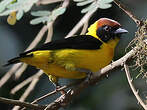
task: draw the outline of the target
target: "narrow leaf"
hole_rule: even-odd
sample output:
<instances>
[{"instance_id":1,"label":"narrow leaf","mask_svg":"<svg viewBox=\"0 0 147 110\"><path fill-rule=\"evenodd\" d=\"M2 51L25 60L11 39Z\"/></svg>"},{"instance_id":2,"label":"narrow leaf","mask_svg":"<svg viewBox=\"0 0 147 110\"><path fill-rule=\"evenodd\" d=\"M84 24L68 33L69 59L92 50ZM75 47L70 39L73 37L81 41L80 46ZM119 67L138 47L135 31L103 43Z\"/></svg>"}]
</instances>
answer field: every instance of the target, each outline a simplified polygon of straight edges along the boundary
<instances>
[{"instance_id":1,"label":"narrow leaf","mask_svg":"<svg viewBox=\"0 0 147 110\"><path fill-rule=\"evenodd\" d=\"M104 9L110 8L112 5L110 4L99 4L99 8Z\"/></svg>"},{"instance_id":2,"label":"narrow leaf","mask_svg":"<svg viewBox=\"0 0 147 110\"><path fill-rule=\"evenodd\" d=\"M19 10L16 15L16 19L19 20L21 19L24 13L24 11L23 10Z\"/></svg>"},{"instance_id":3,"label":"narrow leaf","mask_svg":"<svg viewBox=\"0 0 147 110\"><path fill-rule=\"evenodd\" d=\"M79 2L84 1L86 0L74 0L72 1Z\"/></svg>"},{"instance_id":4,"label":"narrow leaf","mask_svg":"<svg viewBox=\"0 0 147 110\"><path fill-rule=\"evenodd\" d=\"M59 8L54 10L52 13L53 16L58 16L62 14L66 11L66 8L61 7Z\"/></svg>"},{"instance_id":5,"label":"narrow leaf","mask_svg":"<svg viewBox=\"0 0 147 110\"><path fill-rule=\"evenodd\" d=\"M4 16L8 15L13 12L17 10L8 10L6 11L5 11L1 13L0 12L0 16Z\"/></svg>"},{"instance_id":6,"label":"narrow leaf","mask_svg":"<svg viewBox=\"0 0 147 110\"><path fill-rule=\"evenodd\" d=\"M4 0L0 2L0 12L4 11L7 5L11 3L13 0Z\"/></svg>"},{"instance_id":7,"label":"narrow leaf","mask_svg":"<svg viewBox=\"0 0 147 110\"><path fill-rule=\"evenodd\" d=\"M34 16L49 16L51 12L49 11L37 11L35 12L31 12L31 15Z\"/></svg>"},{"instance_id":8,"label":"narrow leaf","mask_svg":"<svg viewBox=\"0 0 147 110\"><path fill-rule=\"evenodd\" d=\"M87 7L81 10L81 13L85 13L98 7L96 3L95 2L93 3Z\"/></svg>"},{"instance_id":9,"label":"narrow leaf","mask_svg":"<svg viewBox=\"0 0 147 110\"><path fill-rule=\"evenodd\" d=\"M93 2L95 0L88 0L81 2L77 3L77 6L83 6Z\"/></svg>"},{"instance_id":10,"label":"narrow leaf","mask_svg":"<svg viewBox=\"0 0 147 110\"><path fill-rule=\"evenodd\" d=\"M47 22L51 21L50 20L50 18L45 16L46 17L40 17L32 20L31 19L30 24L34 25L37 24L44 22L42 23Z\"/></svg>"},{"instance_id":11,"label":"narrow leaf","mask_svg":"<svg viewBox=\"0 0 147 110\"><path fill-rule=\"evenodd\" d=\"M113 2L113 0L100 0L99 2L103 4L106 3L108 4L109 3Z\"/></svg>"}]
</instances>

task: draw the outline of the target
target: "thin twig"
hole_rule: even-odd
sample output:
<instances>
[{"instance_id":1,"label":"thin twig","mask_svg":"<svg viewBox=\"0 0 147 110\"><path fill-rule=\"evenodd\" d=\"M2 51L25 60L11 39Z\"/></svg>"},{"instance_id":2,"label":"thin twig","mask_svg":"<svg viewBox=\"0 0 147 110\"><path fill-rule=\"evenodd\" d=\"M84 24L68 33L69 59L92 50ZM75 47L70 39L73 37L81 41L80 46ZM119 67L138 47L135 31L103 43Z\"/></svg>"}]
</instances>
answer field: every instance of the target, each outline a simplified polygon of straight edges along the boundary
<instances>
[{"instance_id":1,"label":"thin twig","mask_svg":"<svg viewBox=\"0 0 147 110\"><path fill-rule=\"evenodd\" d=\"M14 94L22 88L29 83L35 78L41 76L42 74L43 73L39 72L34 75L28 78L22 82L20 83L12 89L11 88L11 92L9 93Z\"/></svg>"},{"instance_id":2,"label":"thin twig","mask_svg":"<svg viewBox=\"0 0 147 110\"><path fill-rule=\"evenodd\" d=\"M48 33L45 43L50 42L52 40L53 32L53 25L54 21L53 21L51 22L50 22L47 24L48 28Z\"/></svg>"},{"instance_id":3,"label":"thin twig","mask_svg":"<svg viewBox=\"0 0 147 110\"><path fill-rule=\"evenodd\" d=\"M16 71L21 65L23 63L18 63L20 64L16 64L12 66L9 70L0 80L0 89L9 79Z\"/></svg>"},{"instance_id":4,"label":"thin twig","mask_svg":"<svg viewBox=\"0 0 147 110\"><path fill-rule=\"evenodd\" d=\"M28 87L20 98L20 99L18 100L23 101L27 98L30 93L34 88L39 80L39 77L35 77L37 78L34 78ZM15 108L14 106L12 110L17 110L21 107L18 106L15 106ZM43 73L43 71L41 70L38 72ZM42 75L41 73L40 76Z\"/></svg>"},{"instance_id":5,"label":"thin twig","mask_svg":"<svg viewBox=\"0 0 147 110\"><path fill-rule=\"evenodd\" d=\"M83 26L82 30L80 34L80 35L84 35L86 33L88 26L88 21L90 20L87 20Z\"/></svg>"},{"instance_id":6,"label":"thin twig","mask_svg":"<svg viewBox=\"0 0 147 110\"><path fill-rule=\"evenodd\" d=\"M126 5L123 5L120 1L116 0L114 0L114 3L119 6L119 8L123 10L137 25L141 25L141 20L140 20L129 10L124 6Z\"/></svg>"},{"instance_id":7,"label":"thin twig","mask_svg":"<svg viewBox=\"0 0 147 110\"><path fill-rule=\"evenodd\" d=\"M71 86L62 86L62 87L47 94L43 95L43 96L38 98L34 100L31 104L34 104L52 95L65 89Z\"/></svg>"},{"instance_id":8,"label":"thin twig","mask_svg":"<svg viewBox=\"0 0 147 110\"><path fill-rule=\"evenodd\" d=\"M27 51L33 49L35 46L36 48L36 45L40 42L43 37L43 36L48 29L47 25L44 25L41 29L39 33L37 35L33 41L28 47L25 51Z\"/></svg>"},{"instance_id":9,"label":"thin twig","mask_svg":"<svg viewBox=\"0 0 147 110\"><path fill-rule=\"evenodd\" d=\"M53 91L49 93L44 95L45 96L39 97L39 98L34 100L31 104L34 104L52 95L56 93L66 89L67 88L72 87L70 86L74 86L80 83L82 81L79 82L78 80L77 82L66 85L63 86L59 88L58 89Z\"/></svg>"},{"instance_id":10,"label":"thin twig","mask_svg":"<svg viewBox=\"0 0 147 110\"><path fill-rule=\"evenodd\" d=\"M9 69L9 70L0 80L0 87L2 87L8 80L16 71L21 65L22 63L18 64L16 64L11 67L11 69ZM47 26L43 26L42 28L35 38L29 46L25 51L26 51L35 47L39 42L42 38L47 29ZM18 78L17 74L15 74L16 76L16 80Z\"/></svg>"},{"instance_id":11,"label":"thin twig","mask_svg":"<svg viewBox=\"0 0 147 110\"><path fill-rule=\"evenodd\" d=\"M27 64L23 63L21 67L15 72L15 78L19 78L26 69L28 66Z\"/></svg>"},{"instance_id":12,"label":"thin twig","mask_svg":"<svg viewBox=\"0 0 147 110\"><path fill-rule=\"evenodd\" d=\"M142 100L135 88L132 82L132 80L130 74L129 69L126 63L124 63L125 72L127 77L128 82L133 93L140 104L145 110L147 110L147 106Z\"/></svg>"},{"instance_id":13,"label":"thin twig","mask_svg":"<svg viewBox=\"0 0 147 110\"><path fill-rule=\"evenodd\" d=\"M65 38L71 37L72 36L82 27L85 22L88 22L86 21L90 19L89 18L94 14L94 11L95 13L97 9L94 9L94 10L87 12L83 17L75 26L66 36Z\"/></svg>"},{"instance_id":14,"label":"thin twig","mask_svg":"<svg viewBox=\"0 0 147 110\"><path fill-rule=\"evenodd\" d=\"M31 104L26 102L22 102L17 100L9 99L1 97L0 98L0 102L3 103L7 104L16 105L23 107L26 107L32 109L42 110L45 109L46 106L42 106L35 104Z\"/></svg>"},{"instance_id":15,"label":"thin twig","mask_svg":"<svg viewBox=\"0 0 147 110\"><path fill-rule=\"evenodd\" d=\"M5 98L1 97L0 98L0 102L2 103L14 105L18 105L22 107L26 107L32 109L40 110L44 110L46 106L35 104L31 104L27 102L22 102L18 100L10 99Z\"/></svg>"},{"instance_id":16,"label":"thin twig","mask_svg":"<svg viewBox=\"0 0 147 110\"><path fill-rule=\"evenodd\" d=\"M25 51L31 50L32 49L40 42L43 37L43 36L47 30L48 29L46 25L44 25L41 29L40 31L32 42L27 48ZM15 73L15 78L18 79L21 75L23 72L23 70L20 74L19 72L19 77L16 73L18 72Z\"/></svg>"}]
</instances>

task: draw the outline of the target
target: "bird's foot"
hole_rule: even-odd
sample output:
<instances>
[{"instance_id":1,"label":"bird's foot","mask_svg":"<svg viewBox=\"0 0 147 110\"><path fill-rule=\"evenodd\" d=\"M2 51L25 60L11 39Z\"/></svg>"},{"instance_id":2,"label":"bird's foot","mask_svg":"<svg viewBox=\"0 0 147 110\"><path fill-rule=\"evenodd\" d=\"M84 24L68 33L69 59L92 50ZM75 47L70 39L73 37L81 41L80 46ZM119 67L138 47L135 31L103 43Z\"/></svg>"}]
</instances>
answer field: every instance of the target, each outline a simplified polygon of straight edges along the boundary
<instances>
[{"instance_id":1,"label":"bird's foot","mask_svg":"<svg viewBox=\"0 0 147 110\"><path fill-rule=\"evenodd\" d=\"M93 74L91 71L87 73L86 72L87 76L85 80L86 81L89 83L91 78L92 78Z\"/></svg>"},{"instance_id":2,"label":"bird's foot","mask_svg":"<svg viewBox=\"0 0 147 110\"><path fill-rule=\"evenodd\" d=\"M90 69L77 68L76 71L82 72L87 74L86 81L88 81L88 83L93 75L92 71L88 70Z\"/></svg>"}]
</instances>

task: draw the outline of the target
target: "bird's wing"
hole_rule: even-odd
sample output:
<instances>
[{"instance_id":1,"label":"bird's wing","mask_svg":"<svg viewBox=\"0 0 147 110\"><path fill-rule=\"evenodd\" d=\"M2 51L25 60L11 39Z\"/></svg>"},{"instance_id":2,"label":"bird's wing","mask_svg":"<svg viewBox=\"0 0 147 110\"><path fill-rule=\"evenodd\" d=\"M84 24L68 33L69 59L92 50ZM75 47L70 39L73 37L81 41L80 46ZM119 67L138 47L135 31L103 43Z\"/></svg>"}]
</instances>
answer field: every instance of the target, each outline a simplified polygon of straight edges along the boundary
<instances>
[{"instance_id":1,"label":"bird's wing","mask_svg":"<svg viewBox=\"0 0 147 110\"><path fill-rule=\"evenodd\" d=\"M41 50L51 50L66 49L88 49L92 50L95 49L99 49L102 44L103 43L99 40L89 35L79 35L81 36L76 36L67 38L62 40L58 40L54 41L44 44L41 46L28 51L20 54L21 58L22 57L31 52Z\"/></svg>"}]
</instances>

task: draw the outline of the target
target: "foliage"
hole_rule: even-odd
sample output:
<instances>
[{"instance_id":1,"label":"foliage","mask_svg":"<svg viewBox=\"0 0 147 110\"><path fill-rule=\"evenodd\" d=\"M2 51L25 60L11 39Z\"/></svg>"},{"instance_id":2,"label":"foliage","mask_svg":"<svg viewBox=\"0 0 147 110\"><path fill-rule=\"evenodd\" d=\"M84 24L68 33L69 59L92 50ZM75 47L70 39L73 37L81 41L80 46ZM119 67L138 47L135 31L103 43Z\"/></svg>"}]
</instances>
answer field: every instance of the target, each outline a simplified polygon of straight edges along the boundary
<instances>
[{"instance_id":1,"label":"foliage","mask_svg":"<svg viewBox=\"0 0 147 110\"><path fill-rule=\"evenodd\" d=\"M14 25L16 22L16 20L20 20L26 12L30 11L34 4L38 2L40 0L2 0L4 1L0 2L0 16L4 16L9 15L8 19L7 20L9 24ZM60 7L53 10L54 11L44 10L40 10L35 12L31 12L32 17L33 16L37 16L38 17L34 19L29 22L34 25L37 24L42 23L46 23L51 21L58 16L63 14L66 10L66 8ZM93 10L97 10L97 8L106 9L111 7L111 5L110 3L114 0L74 0L77 4L77 6L83 6L88 5L87 7L81 10L81 13L86 13ZM17 14L16 15L16 16L13 15ZM14 14L11 14L12 13Z\"/></svg>"},{"instance_id":2,"label":"foliage","mask_svg":"<svg viewBox=\"0 0 147 110\"><path fill-rule=\"evenodd\" d=\"M82 9L81 13L85 13L89 11L91 11L98 8L105 9L109 8L113 5L109 4L114 0L75 0L73 1L77 2L77 6L83 6L88 5L88 6L86 8ZM91 4L89 5L87 4Z\"/></svg>"}]
</instances>

